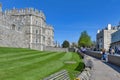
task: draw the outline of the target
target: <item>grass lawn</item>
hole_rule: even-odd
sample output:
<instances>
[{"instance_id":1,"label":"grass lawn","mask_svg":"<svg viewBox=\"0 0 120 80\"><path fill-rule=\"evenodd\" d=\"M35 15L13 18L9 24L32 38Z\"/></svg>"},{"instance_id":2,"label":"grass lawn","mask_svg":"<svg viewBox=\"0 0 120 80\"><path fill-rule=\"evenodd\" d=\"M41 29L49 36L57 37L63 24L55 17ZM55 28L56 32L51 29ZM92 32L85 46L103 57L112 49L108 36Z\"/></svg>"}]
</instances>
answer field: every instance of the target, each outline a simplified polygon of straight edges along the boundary
<instances>
[{"instance_id":1,"label":"grass lawn","mask_svg":"<svg viewBox=\"0 0 120 80\"><path fill-rule=\"evenodd\" d=\"M17 48L8 48L0 47L0 80L38 80L42 79L41 80L45 77L50 75L51 74L61 70L66 69L68 71L71 78L71 80L73 80L76 74L78 74L84 68L84 64L82 60L79 56L78 54L70 52L67 53L63 52L51 52L39 51L27 49ZM67 63L67 61L73 61L76 63L71 64Z\"/></svg>"}]
</instances>

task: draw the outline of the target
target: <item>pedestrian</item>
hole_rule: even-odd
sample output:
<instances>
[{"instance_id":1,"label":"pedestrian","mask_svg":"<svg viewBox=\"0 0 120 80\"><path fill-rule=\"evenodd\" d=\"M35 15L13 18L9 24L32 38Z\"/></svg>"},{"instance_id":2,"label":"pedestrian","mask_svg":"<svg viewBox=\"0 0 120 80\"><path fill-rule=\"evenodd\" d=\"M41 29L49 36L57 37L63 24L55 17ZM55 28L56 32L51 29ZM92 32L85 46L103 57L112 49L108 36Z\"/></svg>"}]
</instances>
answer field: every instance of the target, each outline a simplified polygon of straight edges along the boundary
<instances>
[{"instance_id":1,"label":"pedestrian","mask_svg":"<svg viewBox=\"0 0 120 80\"><path fill-rule=\"evenodd\" d=\"M109 49L109 54L111 54L112 50L111 46Z\"/></svg>"},{"instance_id":2,"label":"pedestrian","mask_svg":"<svg viewBox=\"0 0 120 80\"><path fill-rule=\"evenodd\" d=\"M112 47L111 52L111 54L114 55L115 53L115 51Z\"/></svg>"},{"instance_id":3,"label":"pedestrian","mask_svg":"<svg viewBox=\"0 0 120 80\"><path fill-rule=\"evenodd\" d=\"M108 61L107 54L105 49L102 49L102 56L101 60L105 61L104 60L107 62Z\"/></svg>"}]
</instances>

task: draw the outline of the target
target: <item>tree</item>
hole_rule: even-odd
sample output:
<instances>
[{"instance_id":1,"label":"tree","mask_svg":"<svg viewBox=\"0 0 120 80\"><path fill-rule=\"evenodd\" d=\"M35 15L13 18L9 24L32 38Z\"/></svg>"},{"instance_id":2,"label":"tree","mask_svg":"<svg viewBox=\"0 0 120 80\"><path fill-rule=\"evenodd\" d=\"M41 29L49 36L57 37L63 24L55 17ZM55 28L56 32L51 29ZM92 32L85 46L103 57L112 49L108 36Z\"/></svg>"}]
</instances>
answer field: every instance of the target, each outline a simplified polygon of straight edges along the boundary
<instances>
[{"instance_id":1,"label":"tree","mask_svg":"<svg viewBox=\"0 0 120 80\"><path fill-rule=\"evenodd\" d=\"M90 47L92 44L91 38L86 31L82 31L84 32L81 32L81 35L78 41L78 46Z\"/></svg>"},{"instance_id":2,"label":"tree","mask_svg":"<svg viewBox=\"0 0 120 80\"><path fill-rule=\"evenodd\" d=\"M66 40L65 40L62 45L63 48L68 48L70 45L68 41Z\"/></svg>"}]
</instances>

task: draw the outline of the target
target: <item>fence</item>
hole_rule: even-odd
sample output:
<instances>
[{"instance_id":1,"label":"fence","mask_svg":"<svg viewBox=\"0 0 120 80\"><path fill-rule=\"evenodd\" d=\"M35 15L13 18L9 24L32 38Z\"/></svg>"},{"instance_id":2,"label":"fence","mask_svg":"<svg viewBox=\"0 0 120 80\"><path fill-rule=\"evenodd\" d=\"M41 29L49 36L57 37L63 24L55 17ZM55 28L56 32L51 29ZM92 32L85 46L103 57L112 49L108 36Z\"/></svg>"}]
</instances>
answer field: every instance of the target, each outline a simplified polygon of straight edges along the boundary
<instances>
[{"instance_id":1,"label":"fence","mask_svg":"<svg viewBox=\"0 0 120 80\"><path fill-rule=\"evenodd\" d=\"M108 62L109 62L116 65L120 66L120 56L112 55L108 55ZM101 59L102 56L103 55L98 52L91 51L87 51L86 54L97 58Z\"/></svg>"}]
</instances>

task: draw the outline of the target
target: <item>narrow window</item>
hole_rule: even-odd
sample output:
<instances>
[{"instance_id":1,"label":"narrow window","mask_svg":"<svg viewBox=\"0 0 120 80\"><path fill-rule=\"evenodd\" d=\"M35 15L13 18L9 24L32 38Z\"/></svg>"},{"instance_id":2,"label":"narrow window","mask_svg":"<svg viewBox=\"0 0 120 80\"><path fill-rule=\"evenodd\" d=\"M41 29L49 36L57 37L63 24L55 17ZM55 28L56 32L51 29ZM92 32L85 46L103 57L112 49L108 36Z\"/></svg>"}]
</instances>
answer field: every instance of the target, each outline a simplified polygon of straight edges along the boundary
<instances>
[{"instance_id":1,"label":"narrow window","mask_svg":"<svg viewBox=\"0 0 120 80\"><path fill-rule=\"evenodd\" d=\"M36 43L39 43L39 39L36 39Z\"/></svg>"},{"instance_id":2,"label":"narrow window","mask_svg":"<svg viewBox=\"0 0 120 80\"><path fill-rule=\"evenodd\" d=\"M18 31L20 31L20 27L18 27Z\"/></svg>"},{"instance_id":3,"label":"narrow window","mask_svg":"<svg viewBox=\"0 0 120 80\"><path fill-rule=\"evenodd\" d=\"M36 21L36 24L38 24L38 21Z\"/></svg>"},{"instance_id":4,"label":"narrow window","mask_svg":"<svg viewBox=\"0 0 120 80\"><path fill-rule=\"evenodd\" d=\"M15 30L15 26L16 25L12 24L12 30Z\"/></svg>"},{"instance_id":5,"label":"narrow window","mask_svg":"<svg viewBox=\"0 0 120 80\"><path fill-rule=\"evenodd\" d=\"M39 32L40 31L36 30L36 34L39 34Z\"/></svg>"}]
</instances>

